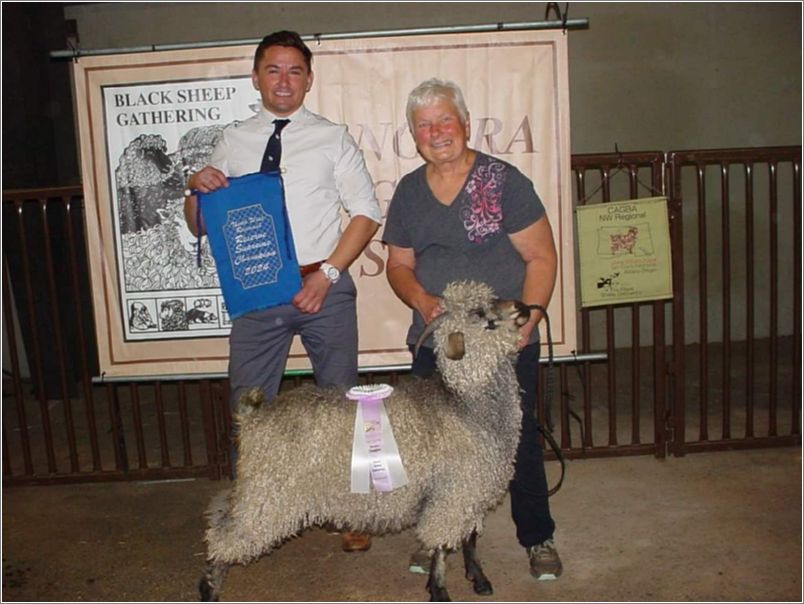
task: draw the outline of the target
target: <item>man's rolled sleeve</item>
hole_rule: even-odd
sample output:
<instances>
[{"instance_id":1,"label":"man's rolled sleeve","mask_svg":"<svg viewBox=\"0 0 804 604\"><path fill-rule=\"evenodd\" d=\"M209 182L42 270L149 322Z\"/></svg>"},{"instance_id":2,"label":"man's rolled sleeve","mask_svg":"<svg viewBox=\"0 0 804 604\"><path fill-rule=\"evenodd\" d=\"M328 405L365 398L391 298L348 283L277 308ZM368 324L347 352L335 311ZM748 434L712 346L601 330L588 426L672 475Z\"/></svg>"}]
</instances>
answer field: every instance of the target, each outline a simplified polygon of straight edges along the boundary
<instances>
[{"instance_id":1,"label":"man's rolled sleeve","mask_svg":"<svg viewBox=\"0 0 804 604\"><path fill-rule=\"evenodd\" d=\"M227 158L229 153L229 143L226 129L224 129L210 156L208 165L209 165L219 170L228 176L229 175Z\"/></svg>"},{"instance_id":2,"label":"man's rolled sleeve","mask_svg":"<svg viewBox=\"0 0 804 604\"><path fill-rule=\"evenodd\" d=\"M335 181L340 194L342 204L351 218L357 215L365 216L379 224L382 224L382 213L374 192L374 185L366 167L363 156L353 138L343 125L342 132L340 150L335 166Z\"/></svg>"}]
</instances>

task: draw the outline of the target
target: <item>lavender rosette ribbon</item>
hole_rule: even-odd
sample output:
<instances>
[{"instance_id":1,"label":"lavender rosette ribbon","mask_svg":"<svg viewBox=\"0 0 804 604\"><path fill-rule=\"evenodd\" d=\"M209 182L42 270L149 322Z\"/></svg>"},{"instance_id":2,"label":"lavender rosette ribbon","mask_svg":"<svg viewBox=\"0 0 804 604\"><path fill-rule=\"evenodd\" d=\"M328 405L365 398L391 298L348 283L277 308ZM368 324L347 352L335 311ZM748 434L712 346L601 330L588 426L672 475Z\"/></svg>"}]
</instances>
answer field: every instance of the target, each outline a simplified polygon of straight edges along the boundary
<instances>
[{"instance_id":1,"label":"lavender rosette ribbon","mask_svg":"<svg viewBox=\"0 0 804 604\"><path fill-rule=\"evenodd\" d=\"M351 493L369 493L372 485L377 492L388 492L405 485L408 481L383 400L394 390L391 386L382 384L367 387L359 386L347 391L347 398L357 401L356 407L351 466Z\"/></svg>"}]
</instances>

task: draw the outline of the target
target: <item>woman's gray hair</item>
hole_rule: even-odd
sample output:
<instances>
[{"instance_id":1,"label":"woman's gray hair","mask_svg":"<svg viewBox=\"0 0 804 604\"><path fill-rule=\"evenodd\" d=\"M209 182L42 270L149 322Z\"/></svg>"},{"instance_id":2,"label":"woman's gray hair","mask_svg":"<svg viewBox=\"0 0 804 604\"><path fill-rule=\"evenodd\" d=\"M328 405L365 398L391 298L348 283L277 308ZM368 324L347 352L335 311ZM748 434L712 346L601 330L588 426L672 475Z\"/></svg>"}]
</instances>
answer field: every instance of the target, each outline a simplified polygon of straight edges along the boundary
<instances>
[{"instance_id":1,"label":"woman's gray hair","mask_svg":"<svg viewBox=\"0 0 804 604\"><path fill-rule=\"evenodd\" d=\"M462 124L466 124L469 114L461 89L453 82L436 78L431 78L419 84L408 96L406 111L406 116L409 128L413 133L413 112L417 109L431 105L440 100L446 100L452 103L458 114Z\"/></svg>"}]
</instances>

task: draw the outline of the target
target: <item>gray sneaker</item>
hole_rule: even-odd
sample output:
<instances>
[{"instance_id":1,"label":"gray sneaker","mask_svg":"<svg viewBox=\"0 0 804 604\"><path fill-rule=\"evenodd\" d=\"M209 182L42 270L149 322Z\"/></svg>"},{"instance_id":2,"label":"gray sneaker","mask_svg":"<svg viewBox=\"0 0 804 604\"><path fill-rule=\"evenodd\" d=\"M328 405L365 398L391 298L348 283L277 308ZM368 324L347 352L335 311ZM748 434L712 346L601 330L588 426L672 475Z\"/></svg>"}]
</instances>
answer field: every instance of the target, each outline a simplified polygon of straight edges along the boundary
<instances>
[{"instance_id":1,"label":"gray sneaker","mask_svg":"<svg viewBox=\"0 0 804 604\"><path fill-rule=\"evenodd\" d=\"M426 550L420 549L411 555L409 563L409 571L413 573L422 574L429 574L432 555Z\"/></svg>"},{"instance_id":2,"label":"gray sneaker","mask_svg":"<svg viewBox=\"0 0 804 604\"><path fill-rule=\"evenodd\" d=\"M541 543L527 548L527 553L529 558L530 572L536 579L541 581L548 580L555 580L561 575L563 567L558 553L551 538Z\"/></svg>"}]
</instances>

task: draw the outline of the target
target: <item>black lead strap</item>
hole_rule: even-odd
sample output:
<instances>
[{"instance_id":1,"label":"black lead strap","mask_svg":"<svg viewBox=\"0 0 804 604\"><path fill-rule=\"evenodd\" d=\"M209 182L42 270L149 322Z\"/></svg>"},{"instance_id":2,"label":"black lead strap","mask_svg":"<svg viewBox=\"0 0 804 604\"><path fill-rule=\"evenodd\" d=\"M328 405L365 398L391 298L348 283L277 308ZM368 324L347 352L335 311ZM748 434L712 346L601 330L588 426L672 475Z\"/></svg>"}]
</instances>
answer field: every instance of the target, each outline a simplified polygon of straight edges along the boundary
<instances>
[{"instance_id":1,"label":"black lead strap","mask_svg":"<svg viewBox=\"0 0 804 604\"><path fill-rule=\"evenodd\" d=\"M530 310L539 310L543 315L547 332L548 354L548 365L545 383L545 427L537 419L537 426L539 430L550 445L561 465L561 474L558 483L548 491L548 496L551 496L559 490L563 482L566 469L566 462L560 448L552 435L554 426L552 420L551 405L552 407L552 390L554 359L553 344L549 316L546 308L538 304L526 305ZM536 408L533 413L536 414Z\"/></svg>"}]
</instances>

